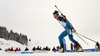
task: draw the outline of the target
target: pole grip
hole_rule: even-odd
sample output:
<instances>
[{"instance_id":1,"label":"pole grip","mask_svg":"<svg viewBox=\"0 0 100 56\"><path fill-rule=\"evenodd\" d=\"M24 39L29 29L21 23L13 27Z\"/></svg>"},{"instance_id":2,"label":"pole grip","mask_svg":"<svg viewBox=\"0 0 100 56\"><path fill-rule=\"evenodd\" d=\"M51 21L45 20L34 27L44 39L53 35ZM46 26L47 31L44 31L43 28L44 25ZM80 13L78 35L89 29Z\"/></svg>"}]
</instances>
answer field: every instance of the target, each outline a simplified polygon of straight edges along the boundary
<instances>
[{"instance_id":1,"label":"pole grip","mask_svg":"<svg viewBox=\"0 0 100 56\"><path fill-rule=\"evenodd\" d=\"M57 7L56 4L55 7Z\"/></svg>"}]
</instances>

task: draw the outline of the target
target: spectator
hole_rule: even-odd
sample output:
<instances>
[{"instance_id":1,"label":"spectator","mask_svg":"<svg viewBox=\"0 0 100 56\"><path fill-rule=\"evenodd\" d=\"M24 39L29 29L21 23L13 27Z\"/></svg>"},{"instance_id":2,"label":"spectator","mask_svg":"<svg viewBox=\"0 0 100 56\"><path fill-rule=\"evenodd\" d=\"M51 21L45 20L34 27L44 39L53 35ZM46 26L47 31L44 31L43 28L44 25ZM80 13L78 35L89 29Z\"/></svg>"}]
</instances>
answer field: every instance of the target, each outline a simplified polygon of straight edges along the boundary
<instances>
[{"instance_id":1,"label":"spectator","mask_svg":"<svg viewBox=\"0 0 100 56\"><path fill-rule=\"evenodd\" d=\"M26 47L25 51L26 51L30 50Z\"/></svg>"},{"instance_id":2,"label":"spectator","mask_svg":"<svg viewBox=\"0 0 100 56\"><path fill-rule=\"evenodd\" d=\"M10 48L8 48L8 51L10 51Z\"/></svg>"},{"instance_id":3,"label":"spectator","mask_svg":"<svg viewBox=\"0 0 100 56\"><path fill-rule=\"evenodd\" d=\"M46 46L46 50L48 50L48 46Z\"/></svg>"},{"instance_id":4,"label":"spectator","mask_svg":"<svg viewBox=\"0 0 100 56\"><path fill-rule=\"evenodd\" d=\"M21 51L20 47L18 50L19 51Z\"/></svg>"},{"instance_id":5,"label":"spectator","mask_svg":"<svg viewBox=\"0 0 100 56\"><path fill-rule=\"evenodd\" d=\"M40 49L38 45L37 50L39 50Z\"/></svg>"},{"instance_id":6,"label":"spectator","mask_svg":"<svg viewBox=\"0 0 100 56\"><path fill-rule=\"evenodd\" d=\"M35 51L36 49L34 46L32 50Z\"/></svg>"},{"instance_id":7,"label":"spectator","mask_svg":"<svg viewBox=\"0 0 100 56\"><path fill-rule=\"evenodd\" d=\"M10 51L14 51L13 47L11 47Z\"/></svg>"},{"instance_id":8,"label":"spectator","mask_svg":"<svg viewBox=\"0 0 100 56\"><path fill-rule=\"evenodd\" d=\"M52 49L48 48L48 52L49 51Z\"/></svg>"},{"instance_id":9,"label":"spectator","mask_svg":"<svg viewBox=\"0 0 100 56\"><path fill-rule=\"evenodd\" d=\"M4 50L7 51L8 51L8 49Z\"/></svg>"},{"instance_id":10,"label":"spectator","mask_svg":"<svg viewBox=\"0 0 100 56\"><path fill-rule=\"evenodd\" d=\"M98 42L96 42L95 48L98 49L100 48L100 47Z\"/></svg>"},{"instance_id":11,"label":"spectator","mask_svg":"<svg viewBox=\"0 0 100 56\"><path fill-rule=\"evenodd\" d=\"M18 47L17 49L16 47L15 52L18 51Z\"/></svg>"},{"instance_id":12,"label":"spectator","mask_svg":"<svg viewBox=\"0 0 100 56\"><path fill-rule=\"evenodd\" d=\"M41 47L38 49L41 50Z\"/></svg>"},{"instance_id":13,"label":"spectator","mask_svg":"<svg viewBox=\"0 0 100 56\"><path fill-rule=\"evenodd\" d=\"M57 46L56 50L59 51L59 49L62 47Z\"/></svg>"},{"instance_id":14,"label":"spectator","mask_svg":"<svg viewBox=\"0 0 100 56\"><path fill-rule=\"evenodd\" d=\"M52 51L55 51L56 49L57 48L53 47Z\"/></svg>"},{"instance_id":15,"label":"spectator","mask_svg":"<svg viewBox=\"0 0 100 56\"><path fill-rule=\"evenodd\" d=\"M46 50L45 46L44 48L43 46L43 50Z\"/></svg>"}]
</instances>

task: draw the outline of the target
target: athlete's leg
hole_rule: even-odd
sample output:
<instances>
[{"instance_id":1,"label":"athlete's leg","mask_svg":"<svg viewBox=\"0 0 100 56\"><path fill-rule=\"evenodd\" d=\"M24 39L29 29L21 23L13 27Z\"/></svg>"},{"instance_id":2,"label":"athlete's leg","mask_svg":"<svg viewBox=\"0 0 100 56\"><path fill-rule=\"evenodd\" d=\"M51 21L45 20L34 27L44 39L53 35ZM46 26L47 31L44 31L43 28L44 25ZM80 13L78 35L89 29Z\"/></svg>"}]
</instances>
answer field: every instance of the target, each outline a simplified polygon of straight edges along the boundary
<instances>
[{"instance_id":1,"label":"athlete's leg","mask_svg":"<svg viewBox=\"0 0 100 56\"><path fill-rule=\"evenodd\" d=\"M67 35L67 31L63 31L58 38L59 40L60 46L64 45L63 44L62 38L63 38Z\"/></svg>"},{"instance_id":2,"label":"athlete's leg","mask_svg":"<svg viewBox=\"0 0 100 56\"><path fill-rule=\"evenodd\" d=\"M76 46L80 44L73 38L73 35L70 29L68 32L69 41L70 40L73 44L74 42L75 47Z\"/></svg>"}]
</instances>

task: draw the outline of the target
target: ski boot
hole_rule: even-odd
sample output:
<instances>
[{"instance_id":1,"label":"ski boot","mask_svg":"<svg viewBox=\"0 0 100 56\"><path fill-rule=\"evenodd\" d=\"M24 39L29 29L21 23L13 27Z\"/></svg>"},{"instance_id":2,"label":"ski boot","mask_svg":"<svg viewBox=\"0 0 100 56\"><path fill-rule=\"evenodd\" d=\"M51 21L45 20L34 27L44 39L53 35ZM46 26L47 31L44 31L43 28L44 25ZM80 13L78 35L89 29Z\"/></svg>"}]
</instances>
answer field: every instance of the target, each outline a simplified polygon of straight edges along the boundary
<instances>
[{"instance_id":1,"label":"ski boot","mask_svg":"<svg viewBox=\"0 0 100 56\"><path fill-rule=\"evenodd\" d=\"M65 49L63 45L61 45L59 51L59 53L61 53L65 52Z\"/></svg>"},{"instance_id":2,"label":"ski boot","mask_svg":"<svg viewBox=\"0 0 100 56\"><path fill-rule=\"evenodd\" d=\"M77 50L77 52L83 52L83 50L81 46L81 45L78 44L76 47L74 44L74 50Z\"/></svg>"}]
</instances>

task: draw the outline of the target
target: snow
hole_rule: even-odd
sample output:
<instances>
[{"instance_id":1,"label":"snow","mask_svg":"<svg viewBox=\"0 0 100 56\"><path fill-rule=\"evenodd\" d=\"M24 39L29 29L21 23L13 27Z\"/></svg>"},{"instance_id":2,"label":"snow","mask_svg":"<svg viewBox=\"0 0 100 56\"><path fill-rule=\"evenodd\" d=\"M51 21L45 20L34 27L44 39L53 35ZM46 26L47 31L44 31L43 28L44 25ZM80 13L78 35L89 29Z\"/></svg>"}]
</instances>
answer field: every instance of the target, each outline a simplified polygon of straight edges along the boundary
<instances>
[{"instance_id":1,"label":"snow","mask_svg":"<svg viewBox=\"0 0 100 56\"><path fill-rule=\"evenodd\" d=\"M40 54L8 54L8 56L16 56L14 55L19 56L99 56L100 54L98 53L60 53L62 54L58 53L51 53L53 54L49 53L45 54L46 53L42 53ZM2 55L5 56L5 54Z\"/></svg>"},{"instance_id":2,"label":"snow","mask_svg":"<svg viewBox=\"0 0 100 56\"><path fill-rule=\"evenodd\" d=\"M7 52L3 51L7 48L14 47L14 48L19 47L24 51L25 47L28 47L30 52L31 50L35 45L35 47L39 46L43 47L48 46L51 48L54 46L58 46L59 45L58 38L59 34L63 31L64 31L63 27L54 19L52 14L54 10L56 10L57 9L53 6L55 5L59 6L58 7L64 15L65 15L75 28L77 32L86 36L96 41L100 42L100 26L97 24L100 24L100 1L98 0L0 0L0 26L8 27L7 28L8 31L13 30L15 32L21 33L27 35L29 39L33 40L32 41L28 43L28 46L22 45L21 44L11 40L0 39L0 48L4 49L1 51L0 49L0 56L34 56L54 56L100 56L100 52L79 53L54 53L50 51L51 52L46 53L42 53L26 54L22 54L19 52ZM89 43L89 45L88 45L85 43L79 38L74 34L74 39L78 41L82 46L84 49L91 48L95 48L95 43L88 40L82 37L85 41ZM67 49L70 49L70 43L71 43L68 38L68 36L65 37L66 41Z\"/></svg>"},{"instance_id":3,"label":"snow","mask_svg":"<svg viewBox=\"0 0 100 56\"><path fill-rule=\"evenodd\" d=\"M2 39L0 38L0 48L2 48L2 50L0 50L0 55L2 55L2 56L33 56L34 55L34 56L89 56L90 55L90 56L95 56L96 55L96 56L99 56L100 55L100 52L79 52L79 53L74 52L74 53L57 53L57 52L55 53L51 51L45 51L43 52L43 51L38 51L33 53L33 54L21 54L21 52L23 52L25 48L25 47L28 47L29 48L29 51L26 52L33 52L32 49L33 46L38 46L38 43L32 43L32 42L30 42L28 43L29 46L22 45L19 43L15 41L12 41L12 40L5 40L5 39ZM12 47L15 49L16 47L20 47L21 48L21 51L17 51L17 52L12 51L10 52L10 51L5 52L5 49ZM40 43L39 45L41 45ZM50 47L51 49L52 47ZM34 45L32 46L32 45Z\"/></svg>"}]
</instances>

